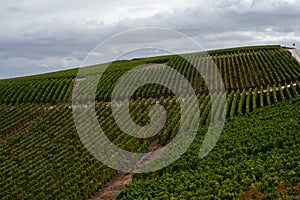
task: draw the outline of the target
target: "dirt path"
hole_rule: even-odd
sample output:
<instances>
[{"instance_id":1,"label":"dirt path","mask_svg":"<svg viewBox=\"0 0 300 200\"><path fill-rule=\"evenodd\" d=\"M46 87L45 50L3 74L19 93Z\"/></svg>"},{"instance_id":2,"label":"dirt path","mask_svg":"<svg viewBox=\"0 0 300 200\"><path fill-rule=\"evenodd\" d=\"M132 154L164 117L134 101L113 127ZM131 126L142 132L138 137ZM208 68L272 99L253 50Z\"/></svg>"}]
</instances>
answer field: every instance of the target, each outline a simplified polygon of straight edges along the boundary
<instances>
[{"instance_id":1,"label":"dirt path","mask_svg":"<svg viewBox=\"0 0 300 200\"><path fill-rule=\"evenodd\" d=\"M289 50L292 54L292 55L299 63L300 65L300 50L294 49L289 49Z\"/></svg>"},{"instance_id":2,"label":"dirt path","mask_svg":"<svg viewBox=\"0 0 300 200\"><path fill-rule=\"evenodd\" d=\"M146 64L143 65L143 69L147 70L148 69L157 69L167 67L165 66L169 63L166 62L165 63L161 63L155 64L152 63Z\"/></svg>"},{"instance_id":3,"label":"dirt path","mask_svg":"<svg viewBox=\"0 0 300 200\"><path fill-rule=\"evenodd\" d=\"M121 191L125 190L127 184L130 184L132 181L132 174L130 173L117 172L119 173L108 182L104 185L102 186L104 187L91 198L93 200L100 199L105 200L116 199L116 198L119 194Z\"/></svg>"},{"instance_id":4,"label":"dirt path","mask_svg":"<svg viewBox=\"0 0 300 200\"><path fill-rule=\"evenodd\" d=\"M128 173L120 172L118 171L117 175L104 185L100 191L95 194L94 195L91 199L92 200L107 200L116 199L116 198L120 193L122 191L126 189L126 185L131 184L132 182L132 173ZM152 152L162 147L163 146L158 143L158 139L154 137L150 143L149 147L147 148L147 152ZM138 162L137 168L147 162L154 158L151 155L143 157L139 163Z\"/></svg>"},{"instance_id":5,"label":"dirt path","mask_svg":"<svg viewBox=\"0 0 300 200\"><path fill-rule=\"evenodd\" d=\"M292 86L290 85L296 86L297 85L295 82L294 84L291 84L287 85L287 88L290 88ZM274 91L273 90L273 87L270 87L270 92ZM265 89L264 88L263 93L266 93L268 91ZM281 86L281 90L282 88L284 91L285 87L286 86ZM275 90L278 91L279 91L279 87L276 87ZM260 93L260 91L257 92ZM254 94L254 92L251 93Z\"/></svg>"},{"instance_id":6,"label":"dirt path","mask_svg":"<svg viewBox=\"0 0 300 200\"><path fill-rule=\"evenodd\" d=\"M287 88L288 88L290 88L293 84L293 86L297 86L297 83L295 83L287 85ZM283 90L286 89L286 87L285 86L281 86L282 91ZM267 89L263 89L263 93L267 93ZM270 92L273 92L273 87L270 87ZM275 90L278 91L279 91L279 87L275 87ZM246 95L250 94L249 93L249 89L247 92L246 90ZM259 89L257 92L259 95L261 93ZM253 89L252 94L254 94L254 90Z\"/></svg>"}]
</instances>

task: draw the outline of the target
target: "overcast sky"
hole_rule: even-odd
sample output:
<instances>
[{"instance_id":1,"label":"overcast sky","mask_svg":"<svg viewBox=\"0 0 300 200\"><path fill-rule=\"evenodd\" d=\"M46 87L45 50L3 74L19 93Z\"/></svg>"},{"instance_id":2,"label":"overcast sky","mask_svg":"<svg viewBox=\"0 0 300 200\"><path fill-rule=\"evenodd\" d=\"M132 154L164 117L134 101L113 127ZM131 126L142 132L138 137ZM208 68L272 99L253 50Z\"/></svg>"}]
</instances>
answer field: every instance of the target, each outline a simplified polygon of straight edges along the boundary
<instances>
[{"instance_id":1,"label":"overcast sky","mask_svg":"<svg viewBox=\"0 0 300 200\"><path fill-rule=\"evenodd\" d=\"M87 55L97 44L111 36L130 29L145 27L159 27L177 30L191 37L200 43L206 49L213 49L239 46L265 44L278 44L290 46L295 42L300 48L300 0L294 0L174 0L170 1L158 0L145 1L141 0L106 1L100 0L67 0L63 1L53 0L31 0L27 1L19 0L2 0L0 7L0 66L1 70L0 78L12 77L71 68L79 66Z\"/></svg>"}]
</instances>

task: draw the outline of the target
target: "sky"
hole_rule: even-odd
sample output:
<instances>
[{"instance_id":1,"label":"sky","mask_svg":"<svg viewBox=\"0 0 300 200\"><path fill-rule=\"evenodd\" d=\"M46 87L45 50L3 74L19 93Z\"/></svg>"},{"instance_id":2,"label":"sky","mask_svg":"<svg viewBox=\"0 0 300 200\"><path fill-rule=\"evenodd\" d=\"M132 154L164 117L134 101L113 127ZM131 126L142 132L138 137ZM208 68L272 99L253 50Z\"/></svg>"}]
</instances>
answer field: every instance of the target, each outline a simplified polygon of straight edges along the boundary
<instances>
[{"instance_id":1,"label":"sky","mask_svg":"<svg viewBox=\"0 0 300 200\"><path fill-rule=\"evenodd\" d=\"M250 45L275 44L290 46L294 43L300 48L300 0L294 0L174 0L170 1L162 0L124 0L120 1L88 0L67 0L63 1L53 0L30 0L26 1L20 0L2 0L0 7L0 79L61 70L80 66L86 57L99 43L116 34L133 29L147 27L157 27L170 29L178 31L192 38L203 46L207 50ZM106 53L113 53L110 48Z\"/></svg>"}]
</instances>

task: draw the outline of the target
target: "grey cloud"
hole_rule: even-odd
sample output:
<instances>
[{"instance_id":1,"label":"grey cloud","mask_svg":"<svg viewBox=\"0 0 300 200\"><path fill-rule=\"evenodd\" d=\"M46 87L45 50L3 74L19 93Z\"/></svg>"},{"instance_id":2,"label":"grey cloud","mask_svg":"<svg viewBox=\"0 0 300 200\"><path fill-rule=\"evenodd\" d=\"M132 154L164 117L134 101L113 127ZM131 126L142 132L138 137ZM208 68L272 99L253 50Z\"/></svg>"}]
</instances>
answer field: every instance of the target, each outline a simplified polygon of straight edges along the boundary
<instances>
[{"instance_id":1,"label":"grey cloud","mask_svg":"<svg viewBox=\"0 0 300 200\"><path fill-rule=\"evenodd\" d=\"M189 2L177 0L172 3L155 0L153 2L162 4L156 7L154 3L148 2L144 7L141 1L124 1L120 2L92 1L88 3L78 0L65 2L66 6L62 6L61 1L45 1L43 5L38 1L25 2L21 1L17 4L4 0L4 7L0 11L0 24L2 28L0 35L0 68L2 72L0 78L14 73L14 69L23 65L24 73L28 68L28 73L35 73L42 69L62 69L72 67L80 62L98 43L115 34L130 29L150 26L155 27L163 27L180 31L197 40L208 49L248 45L277 43L285 46L295 42L300 44L300 2L296 0L232 0L196 1L190 0ZM125 45L136 41L120 41L120 48ZM142 12L138 13L139 8Z\"/></svg>"}]
</instances>

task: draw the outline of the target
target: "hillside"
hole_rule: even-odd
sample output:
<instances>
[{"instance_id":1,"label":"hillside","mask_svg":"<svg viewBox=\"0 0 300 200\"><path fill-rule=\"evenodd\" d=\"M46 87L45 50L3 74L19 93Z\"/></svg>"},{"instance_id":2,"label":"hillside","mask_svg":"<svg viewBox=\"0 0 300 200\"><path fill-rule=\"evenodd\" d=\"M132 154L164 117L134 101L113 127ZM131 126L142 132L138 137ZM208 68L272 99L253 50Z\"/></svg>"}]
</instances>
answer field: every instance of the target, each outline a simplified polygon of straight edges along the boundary
<instances>
[{"instance_id":1,"label":"hillside","mask_svg":"<svg viewBox=\"0 0 300 200\"><path fill-rule=\"evenodd\" d=\"M149 106L156 103L163 105L167 113L167 120L163 129L154 137L143 139L127 135L115 122L111 109L111 94L119 78L132 68L144 64L151 67L144 69L153 74L153 79L161 79L163 72L160 68L164 63L176 70L187 79L196 93L200 111L199 122L200 124L196 139L187 153L172 165L152 173L133 176L133 182L118 198L159 198L168 199L172 198L187 199L200 197L205 198L237 198L249 193L248 188L252 185L251 190L258 190L267 198L276 198L280 193L296 197L300 182L299 165L299 123L300 65L287 49L278 46L256 46L210 51L209 54L220 72L226 92L226 108L218 108L216 113L211 113L212 99L218 102L222 101L220 80L216 79L208 59L208 55L197 53L187 55L202 66L202 72L209 75L211 89L209 90L203 78L182 56L174 55L113 62L100 78L95 95L95 108L99 124L103 129L108 139L120 148L133 152L147 152L155 142L160 146L167 144L174 138L179 127L180 111L180 104L173 92L164 87L154 84L144 86L135 91L130 101L130 113L135 122L142 126L150 123ZM73 120L74 110L89 115L85 109L87 100L85 94L76 100L77 105L72 105L72 96L74 88L85 91L92 86L88 78L96 76L103 68L105 64L85 68L87 72L76 78L77 69L5 80L0 80L0 166L1 173L0 199L89 199L121 172L106 166L93 157L82 143ZM197 157L208 124L212 121L217 121L226 116L225 128L217 145L209 155L202 160ZM186 88L174 81L178 87L183 95ZM138 77L133 77L127 83L130 87ZM82 128L88 131L93 129L87 124ZM188 119L191 124L195 124L194 117ZM127 91L116 94L121 98ZM160 113L154 113L156 117Z\"/></svg>"},{"instance_id":2,"label":"hillside","mask_svg":"<svg viewBox=\"0 0 300 200\"><path fill-rule=\"evenodd\" d=\"M136 173L133 177L133 183L127 187L125 191L120 194L119 199L173 199L199 199L233 199L246 197L251 194L258 199L262 196L266 199L298 199L300 194L300 171L299 154L300 140L299 136L300 124L300 99L296 98L273 106L263 108L245 116L235 117L228 119L217 145L211 153L202 160L197 156L203 139L203 135L208 131L205 127L198 129L198 136L186 154L173 164L161 170L155 172L140 175Z\"/></svg>"}]
</instances>

